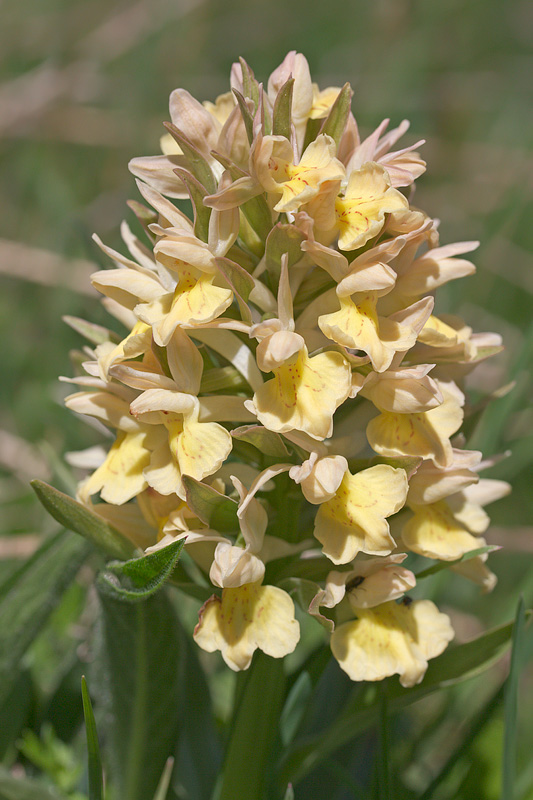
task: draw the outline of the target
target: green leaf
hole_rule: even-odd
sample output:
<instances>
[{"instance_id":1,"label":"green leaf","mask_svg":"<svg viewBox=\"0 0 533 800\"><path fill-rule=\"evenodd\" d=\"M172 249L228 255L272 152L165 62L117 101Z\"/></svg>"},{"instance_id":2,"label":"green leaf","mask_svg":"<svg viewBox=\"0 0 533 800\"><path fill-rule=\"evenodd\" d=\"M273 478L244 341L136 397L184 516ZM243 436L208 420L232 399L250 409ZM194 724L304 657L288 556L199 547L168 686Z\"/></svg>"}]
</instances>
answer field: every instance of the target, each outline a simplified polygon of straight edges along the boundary
<instances>
[{"instance_id":1,"label":"green leaf","mask_svg":"<svg viewBox=\"0 0 533 800\"><path fill-rule=\"evenodd\" d=\"M231 431L232 437L249 444L253 446L265 455L277 458L285 458L290 454L281 436L275 432L268 429L260 425L245 425L237 428Z\"/></svg>"},{"instance_id":2,"label":"green leaf","mask_svg":"<svg viewBox=\"0 0 533 800\"><path fill-rule=\"evenodd\" d=\"M8 770L0 766L0 800L67 800L67 796L60 792L54 788L48 787L41 781L13 777Z\"/></svg>"},{"instance_id":3,"label":"green leaf","mask_svg":"<svg viewBox=\"0 0 533 800\"><path fill-rule=\"evenodd\" d=\"M262 242L266 241L268 235L272 228L272 213L268 205L264 194L260 194L242 204L240 208L251 227Z\"/></svg>"},{"instance_id":4,"label":"green leaf","mask_svg":"<svg viewBox=\"0 0 533 800\"><path fill-rule=\"evenodd\" d=\"M83 708L85 722L88 756L88 782L89 800L102 800L103 796L103 775L97 731L91 702L85 678L83 675L81 680Z\"/></svg>"},{"instance_id":5,"label":"green leaf","mask_svg":"<svg viewBox=\"0 0 533 800\"><path fill-rule=\"evenodd\" d=\"M99 663L101 667L101 704L108 713L109 722L106 733L106 751L109 755L111 772L117 787L116 793L120 800L145 800L154 796L167 760L173 753L178 732L180 683L179 676L180 650L179 642L180 634L179 623L172 606L165 592L161 592L140 603L125 603L100 593L102 607Z\"/></svg>"},{"instance_id":6,"label":"green leaf","mask_svg":"<svg viewBox=\"0 0 533 800\"><path fill-rule=\"evenodd\" d=\"M180 735L176 753L176 766L174 782L176 793L198 800L211 800L222 760L222 749L213 712L209 687L198 657L199 649L188 633L184 632L179 668L180 672L179 679L183 692L180 704ZM178 784L181 789L178 793Z\"/></svg>"},{"instance_id":7,"label":"green leaf","mask_svg":"<svg viewBox=\"0 0 533 800\"><path fill-rule=\"evenodd\" d=\"M0 761L2 761L25 727L31 724L32 713L36 702L34 685L29 670L20 668L16 681L9 694L0 706Z\"/></svg>"},{"instance_id":8,"label":"green leaf","mask_svg":"<svg viewBox=\"0 0 533 800\"><path fill-rule=\"evenodd\" d=\"M168 789L174 765L174 760L173 756L168 758L155 794L153 800L166 800Z\"/></svg>"},{"instance_id":9,"label":"green leaf","mask_svg":"<svg viewBox=\"0 0 533 800\"><path fill-rule=\"evenodd\" d=\"M277 223L270 232L266 240L265 258L266 268L272 280L274 286L277 286L279 279L281 267L281 257L287 253L289 269L301 259L304 255L301 249L301 244L304 239L303 233L297 229L294 225L281 223Z\"/></svg>"},{"instance_id":10,"label":"green leaf","mask_svg":"<svg viewBox=\"0 0 533 800\"><path fill-rule=\"evenodd\" d=\"M291 117L293 90L295 79L291 77L286 82L280 89L277 95L274 103L272 123L272 134L283 136L291 141Z\"/></svg>"},{"instance_id":11,"label":"green leaf","mask_svg":"<svg viewBox=\"0 0 533 800\"><path fill-rule=\"evenodd\" d=\"M117 530L96 514L69 496L40 480L32 480L31 485L40 501L49 514L63 526L81 535L112 557L122 559L129 558L134 550L134 545L130 542Z\"/></svg>"},{"instance_id":12,"label":"green leaf","mask_svg":"<svg viewBox=\"0 0 533 800\"><path fill-rule=\"evenodd\" d=\"M164 125L180 147L184 155L187 160L190 171L196 179L205 189L210 195L217 191L217 185L209 164L184 133L171 123L165 121ZM181 171L179 176L182 177Z\"/></svg>"},{"instance_id":13,"label":"green leaf","mask_svg":"<svg viewBox=\"0 0 533 800\"><path fill-rule=\"evenodd\" d=\"M379 757L378 772L379 800L392 800L393 795L391 783L392 776L390 758L389 727L388 702L387 695L387 684L383 681L378 688L379 696L379 721L378 725L379 735Z\"/></svg>"},{"instance_id":14,"label":"green leaf","mask_svg":"<svg viewBox=\"0 0 533 800\"><path fill-rule=\"evenodd\" d=\"M504 712L505 724L504 744L502 766L502 789L501 800L516 800L515 787L517 740L518 728L517 724L519 679L523 663L524 633L526 618L523 597L520 597L517 609L513 631L511 661L510 669L505 690Z\"/></svg>"},{"instance_id":15,"label":"green leaf","mask_svg":"<svg viewBox=\"0 0 533 800\"><path fill-rule=\"evenodd\" d=\"M416 574L417 581L435 574L445 569L447 569L481 555L503 549L500 546L496 545L490 545L475 549L464 554L458 559L451 561L440 561Z\"/></svg>"},{"instance_id":16,"label":"green leaf","mask_svg":"<svg viewBox=\"0 0 533 800\"><path fill-rule=\"evenodd\" d=\"M203 199L209 193L205 188L191 173L184 169L177 167L174 171L186 185L191 201L193 207L194 221L194 232L197 237L203 241L207 242L209 233L209 223L212 209L204 205Z\"/></svg>"},{"instance_id":17,"label":"green leaf","mask_svg":"<svg viewBox=\"0 0 533 800\"><path fill-rule=\"evenodd\" d=\"M178 562L185 540L183 539L171 543L166 547L144 556L124 562L110 562L98 576L97 583L99 590L119 600L134 602L145 600L159 590L170 576Z\"/></svg>"},{"instance_id":18,"label":"green leaf","mask_svg":"<svg viewBox=\"0 0 533 800\"><path fill-rule=\"evenodd\" d=\"M421 684L407 689L402 687L396 679L388 681L388 704L390 712L404 707L431 693L481 674L500 658L509 646L513 629L513 623L508 623L488 631L473 641L448 649L439 657L430 661L426 675ZM346 705L344 713L323 734L316 736L305 742L296 742L287 755L280 777L282 786L290 780L296 783L337 750L376 722L379 712L379 699L373 685L366 687L366 697L356 692L354 702Z\"/></svg>"},{"instance_id":19,"label":"green leaf","mask_svg":"<svg viewBox=\"0 0 533 800\"><path fill-rule=\"evenodd\" d=\"M280 721L280 732L283 745L287 746L293 739L312 694L313 688L313 681L308 671L304 670L299 675L291 688L281 714Z\"/></svg>"},{"instance_id":20,"label":"green leaf","mask_svg":"<svg viewBox=\"0 0 533 800\"><path fill-rule=\"evenodd\" d=\"M155 243L155 238L149 227L152 224L158 222L159 216L157 212L136 200L128 200L127 204L134 214L141 225L152 244Z\"/></svg>"},{"instance_id":21,"label":"green leaf","mask_svg":"<svg viewBox=\"0 0 533 800\"><path fill-rule=\"evenodd\" d=\"M244 98L250 98L254 103L256 109L259 101L259 86L252 69L242 57L238 57L241 67L243 83Z\"/></svg>"},{"instance_id":22,"label":"green leaf","mask_svg":"<svg viewBox=\"0 0 533 800\"><path fill-rule=\"evenodd\" d=\"M253 117L245 98L240 92L233 88L233 93L238 103L249 143L251 145L254 139L253 128Z\"/></svg>"},{"instance_id":23,"label":"green leaf","mask_svg":"<svg viewBox=\"0 0 533 800\"><path fill-rule=\"evenodd\" d=\"M239 530L239 521L237 515L238 506L236 502L207 485L200 482L190 476L184 475L183 480L186 492L187 502L191 509L202 521L215 530L222 532L227 532Z\"/></svg>"},{"instance_id":24,"label":"green leaf","mask_svg":"<svg viewBox=\"0 0 533 800\"><path fill-rule=\"evenodd\" d=\"M249 296L255 285L254 280L248 272L244 268L232 261L226 258L217 258L216 262L218 269L233 291L237 300L243 321L250 323L252 322L252 317L250 309L247 304Z\"/></svg>"},{"instance_id":25,"label":"green leaf","mask_svg":"<svg viewBox=\"0 0 533 800\"><path fill-rule=\"evenodd\" d=\"M35 638L41 631L46 621L59 602L65 590L75 577L80 567L90 553L90 547L86 542L63 531L44 542L37 552L0 587L0 705L7 698L18 679L22 657Z\"/></svg>"},{"instance_id":26,"label":"green leaf","mask_svg":"<svg viewBox=\"0 0 533 800\"><path fill-rule=\"evenodd\" d=\"M244 676L245 684L235 713L223 771L222 786L217 800L235 800L239 798L262 798L265 778L270 771L268 764L272 749L278 732L279 716L285 689L285 679L282 659L272 659L257 650L248 673Z\"/></svg>"},{"instance_id":27,"label":"green leaf","mask_svg":"<svg viewBox=\"0 0 533 800\"><path fill-rule=\"evenodd\" d=\"M66 315L61 318L66 324L93 344L97 345L107 342L119 343L120 338L117 334L104 327L77 317Z\"/></svg>"},{"instance_id":28,"label":"green leaf","mask_svg":"<svg viewBox=\"0 0 533 800\"><path fill-rule=\"evenodd\" d=\"M334 103L327 118L322 127L320 133L326 134L332 137L336 143L338 147L347 122L351 106L351 101L353 94L350 84L346 83L341 90Z\"/></svg>"}]
</instances>

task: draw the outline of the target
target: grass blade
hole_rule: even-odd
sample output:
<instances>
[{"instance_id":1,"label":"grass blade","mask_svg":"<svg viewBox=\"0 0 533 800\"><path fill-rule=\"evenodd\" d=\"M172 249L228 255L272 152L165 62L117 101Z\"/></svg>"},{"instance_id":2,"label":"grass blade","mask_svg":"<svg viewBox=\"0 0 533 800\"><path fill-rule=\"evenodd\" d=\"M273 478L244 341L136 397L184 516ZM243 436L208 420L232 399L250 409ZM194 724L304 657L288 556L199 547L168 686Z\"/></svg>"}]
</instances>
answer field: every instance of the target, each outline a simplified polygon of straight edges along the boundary
<instances>
[{"instance_id":1,"label":"grass blade","mask_svg":"<svg viewBox=\"0 0 533 800\"><path fill-rule=\"evenodd\" d=\"M514 800L515 796L516 751L517 739L518 686L522 662L525 622L526 617L523 597L521 597L517 609L513 631L510 670L505 689L504 712L505 726L502 771L502 800Z\"/></svg>"},{"instance_id":2,"label":"grass blade","mask_svg":"<svg viewBox=\"0 0 533 800\"><path fill-rule=\"evenodd\" d=\"M174 760L173 756L168 758L155 794L153 800L165 800L166 798L174 764Z\"/></svg>"},{"instance_id":3,"label":"grass blade","mask_svg":"<svg viewBox=\"0 0 533 800\"><path fill-rule=\"evenodd\" d=\"M81 680L82 692L82 697L87 741L88 759L88 770L89 800L103 800L103 775L97 731L91 702L86 681L83 675Z\"/></svg>"}]
</instances>

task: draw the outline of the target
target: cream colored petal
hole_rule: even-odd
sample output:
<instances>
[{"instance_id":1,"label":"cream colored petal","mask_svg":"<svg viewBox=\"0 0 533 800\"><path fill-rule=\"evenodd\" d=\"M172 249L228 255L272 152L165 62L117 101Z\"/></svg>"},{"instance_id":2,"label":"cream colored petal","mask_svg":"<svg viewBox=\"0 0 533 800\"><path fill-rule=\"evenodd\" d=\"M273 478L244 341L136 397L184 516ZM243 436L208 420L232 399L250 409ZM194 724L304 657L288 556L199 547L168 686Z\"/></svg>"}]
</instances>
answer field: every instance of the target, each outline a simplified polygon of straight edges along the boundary
<instances>
[{"instance_id":1,"label":"cream colored petal","mask_svg":"<svg viewBox=\"0 0 533 800\"><path fill-rule=\"evenodd\" d=\"M139 396L130 406L131 414L142 419L144 414L149 414L153 412L168 412L176 414L191 414L197 408L198 404L197 398L185 393L176 391L171 391L164 389L149 389Z\"/></svg>"},{"instance_id":2,"label":"cream colored petal","mask_svg":"<svg viewBox=\"0 0 533 800\"><path fill-rule=\"evenodd\" d=\"M453 637L453 631L448 617L440 612L431 601L422 600L407 604L387 603L374 609L359 611L359 619L342 625L332 634L331 645L333 654L344 671L354 680L376 681L395 674L400 675L400 683L407 688L421 682L427 668L427 660L441 653Z\"/></svg>"},{"instance_id":3,"label":"cream colored petal","mask_svg":"<svg viewBox=\"0 0 533 800\"><path fill-rule=\"evenodd\" d=\"M432 504L414 508L414 515L404 526L402 530L402 540L407 548L428 558L450 561L456 560L468 552L480 548L479 539L472 535L455 520L446 502L442 501Z\"/></svg>"},{"instance_id":4,"label":"cream colored petal","mask_svg":"<svg viewBox=\"0 0 533 800\"><path fill-rule=\"evenodd\" d=\"M152 452L149 465L144 470L144 476L149 486L156 490L159 494L164 495L177 494L184 499L185 495L180 472L179 467L171 454L167 439L164 439Z\"/></svg>"},{"instance_id":5,"label":"cream colored petal","mask_svg":"<svg viewBox=\"0 0 533 800\"><path fill-rule=\"evenodd\" d=\"M171 443L171 449L178 461L180 469L182 475L189 475L198 480L212 474L217 471L228 456L232 448L232 438L228 431L217 423L201 423L185 420L183 431L177 438L174 449Z\"/></svg>"},{"instance_id":6,"label":"cream colored petal","mask_svg":"<svg viewBox=\"0 0 533 800\"><path fill-rule=\"evenodd\" d=\"M91 274L91 281L97 290L129 308L133 308L140 300L147 301L153 301L164 295L166 291L157 278L148 276L136 270L124 268L113 270L105 270Z\"/></svg>"},{"instance_id":7,"label":"cream colored petal","mask_svg":"<svg viewBox=\"0 0 533 800\"><path fill-rule=\"evenodd\" d=\"M232 290L212 285L212 278L202 277L195 282L191 287L187 286L182 289L179 285L174 294L168 313L154 325L154 337L157 343L163 346L167 345L178 326L193 326L208 323L220 316L231 304L233 300Z\"/></svg>"},{"instance_id":8,"label":"cream colored petal","mask_svg":"<svg viewBox=\"0 0 533 800\"><path fill-rule=\"evenodd\" d=\"M394 270L385 263L378 262L376 263L365 263L357 266L339 282L336 292L339 297L346 296L362 292L377 291L381 294L388 292L395 286L397 276Z\"/></svg>"},{"instance_id":9,"label":"cream colored petal","mask_svg":"<svg viewBox=\"0 0 533 800\"><path fill-rule=\"evenodd\" d=\"M405 197L390 185L390 180L385 170L376 163L367 162L358 170L351 173L344 198L339 198L336 203L337 223L340 232L339 241L339 248L346 251L361 247L373 237L379 233L383 226L385 213L402 210L409 206Z\"/></svg>"},{"instance_id":10,"label":"cream colored petal","mask_svg":"<svg viewBox=\"0 0 533 800\"><path fill-rule=\"evenodd\" d=\"M354 295L354 297L339 297L340 310L333 314L323 315L318 318L318 324L324 335L341 345L354 350L361 350L369 355L374 368L379 372L385 371L390 365L396 352L404 352L414 345L417 334L410 328L383 317L378 317L376 310L376 293L369 293L365 295Z\"/></svg>"},{"instance_id":11,"label":"cream colored petal","mask_svg":"<svg viewBox=\"0 0 533 800\"><path fill-rule=\"evenodd\" d=\"M105 502L120 506L147 488L147 482L143 474L143 469L149 464L151 453L145 446L146 432L135 433L119 433L107 456L105 461L93 474L84 485L84 492L90 495L99 491L102 498Z\"/></svg>"},{"instance_id":12,"label":"cream colored petal","mask_svg":"<svg viewBox=\"0 0 533 800\"><path fill-rule=\"evenodd\" d=\"M321 134L307 147L298 165L286 165L284 178L279 187L282 191L282 196L273 209L280 212L296 212L303 205L316 197L322 184L332 181L339 181L343 179L345 174L344 166L335 157L336 147L332 137Z\"/></svg>"},{"instance_id":13,"label":"cream colored petal","mask_svg":"<svg viewBox=\"0 0 533 800\"><path fill-rule=\"evenodd\" d=\"M448 400L438 407L429 411L418 414L399 414L384 412L370 421L366 430L368 441L375 451L385 456L406 455L432 459L437 465L445 467L453 462L453 451L448 437L456 432L462 423L463 413L458 404L452 400Z\"/></svg>"},{"instance_id":14,"label":"cream colored petal","mask_svg":"<svg viewBox=\"0 0 533 800\"><path fill-rule=\"evenodd\" d=\"M354 475L346 474L334 498L321 505L315 520L314 536L322 543L324 554L335 564L350 563L360 551L373 555L388 555L396 547L385 518L395 513L404 505L408 487L406 472L401 469L395 469L387 465L377 465Z\"/></svg>"},{"instance_id":15,"label":"cream colored petal","mask_svg":"<svg viewBox=\"0 0 533 800\"><path fill-rule=\"evenodd\" d=\"M222 542L217 545L209 575L213 584L221 588L235 588L251 583L262 582L265 571L265 566L262 560L258 558L247 549Z\"/></svg>"},{"instance_id":16,"label":"cream colored petal","mask_svg":"<svg viewBox=\"0 0 533 800\"><path fill-rule=\"evenodd\" d=\"M127 166L132 174L166 196L181 199L189 199L189 193L183 181L178 177L174 171L176 167L187 168L188 164L187 159L182 155L168 154L170 155L153 156L133 158Z\"/></svg>"},{"instance_id":17,"label":"cream colored petal","mask_svg":"<svg viewBox=\"0 0 533 800\"><path fill-rule=\"evenodd\" d=\"M379 408L394 413L415 413L427 411L440 405L443 401L443 396L437 384L427 373L433 365L419 365L418 367L401 370L389 370L378 375L372 375L370 379L366 381L361 393Z\"/></svg>"},{"instance_id":18,"label":"cream colored petal","mask_svg":"<svg viewBox=\"0 0 533 800\"><path fill-rule=\"evenodd\" d=\"M446 468L439 467L429 460L423 462L410 480L408 500L411 504L419 505L436 502L452 495L470 485L478 482L478 476L473 468L478 464L482 454L475 451L461 451L453 450L453 460L450 466ZM466 459L456 457L460 454L467 454L473 456L470 462Z\"/></svg>"},{"instance_id":19,"label":"cream colored petal","mask_svg":"<svg viewBox=\"0 0 533 800\"><path fill-rule=\"evenodd\" d=\"M167 345L166 353L171 374L179 391L189 394L198 395L203 369L203 359L198 349L184 331L177 328Z\"/></svg>"},{"instance_id":20,"label":"cream colored petal","mask_svg":"<svg viewBox=\"0 0 533 800\"><path fill-rule=\"evenodd\" d=\"M348 596L350 604L355 611L362 608L371 608L402 597L404 593L414 588L416 584L416 578L410 570L393 563L385 565L368 576L362 578L361 582L348 591Z\"/></svg>"},{"instance_id":21,"label":"cream colored petal","mask_svg":"<svg viewBox=\"0 0 533 800\"><path fill-rule=\"evenodd\" d=\"M94 392L79 392L68 396L65 400L65 405L74 412L95 417L106 424L124 431L134 433L139 431L139 424L131 417L129 405L126 401L110 392L102 391Z\"/></svg>"},{"instance_id":22,"label":"cream colored petal","mask_svg":"<svg viewBox=\"0 0 533 800\"><path fill-rule=\"evenodd\" d=\"M276 377L268 381L255 393L253 401L258 419L265 427L278 432L287 432L295 429L303 431L317 439L323 439L330 435L334 410L348 397L351 386L351 371L348 363L339 352L326 352L309 359L306 354L301 352L298 356L276 370Z\"/></svg>"},{"instance_id":23,"label":"cream colored petal","mask_svg":"<svg viewBox=\"0 0 533 800\"><path fill-rule=\"evenodd\" d=\"M180 88L173 91L170 96L169 107L171 118L174 125L181 130L207 160L212 160L211 150L216 148L219 133L221 129L220 122L211 114L188 92Z\"/></svg>"},{"instance_id":24,"label":"cream colored petal","mask_svg":"<svg viewBox=\"0 0 533 800\"><path fill-rule=\"evenodd\" d=\"M195 629L194 638L199 646L209 652L220 650L226 664L236 671L248 668L256 649L260 649L268 655L277 658L283 657L294 650L299 639L299 625L294 616L294 604L288 595L278 587L262 586L256 583L246 585L233 589L223 589L222 598L213 597L200 609L199 622Z\"/></svg>"},{"instance_id":25,"label":"cream colored petal","mask_svg":"<svg viewBox=\"0 0 533 800\"><path fill-rule=\"evenodd\" d=\"M317 458L317 453L313 452L309 460L298 466L292 467L289 474L296 483L301 485L304 496L310 503L321 504L332 498L337 491L348 468L348 463L342 455Z\"/></svg>"}]
</instances>

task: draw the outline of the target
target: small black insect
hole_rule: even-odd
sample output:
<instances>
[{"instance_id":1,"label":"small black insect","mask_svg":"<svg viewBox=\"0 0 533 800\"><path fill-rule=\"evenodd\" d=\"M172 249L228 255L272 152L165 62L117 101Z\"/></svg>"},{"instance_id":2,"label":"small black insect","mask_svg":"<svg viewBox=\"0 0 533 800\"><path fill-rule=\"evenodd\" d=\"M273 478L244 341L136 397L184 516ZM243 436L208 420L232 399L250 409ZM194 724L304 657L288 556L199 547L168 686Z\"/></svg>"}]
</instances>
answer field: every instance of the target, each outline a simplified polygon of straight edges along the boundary
<instances>
[{"instance_id":1,"label":"small black insect","mask_svg":"<svg viewBox=\"0 0 533 800\"><path fill-rule=\"evenodd\" d=\"M346 592L352 591L354 589L358 587L362 584L365 579L363 576L357 576L349 580L346 584Z\"/></svg>"}]
</instances>

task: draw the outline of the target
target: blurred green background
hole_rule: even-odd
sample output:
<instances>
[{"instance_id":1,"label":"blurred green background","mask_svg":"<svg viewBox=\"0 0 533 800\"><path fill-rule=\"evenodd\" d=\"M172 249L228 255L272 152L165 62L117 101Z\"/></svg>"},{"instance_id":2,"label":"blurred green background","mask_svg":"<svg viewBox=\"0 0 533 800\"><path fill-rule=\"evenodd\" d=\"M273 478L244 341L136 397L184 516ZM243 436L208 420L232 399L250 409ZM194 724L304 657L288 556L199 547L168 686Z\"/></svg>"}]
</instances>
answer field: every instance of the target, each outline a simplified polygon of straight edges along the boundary
<instances>
[{"instance_id":1,"label":"blurred green background","mask_svg":"<svg viewBox=\"0 0 533 800\"><path fill-rule=\"evenodd\" d=\"M444 594L454 606L459 638L512 617L520 590L533 605L533 501L532 316L533 274L531 254L533 244L532 143L533 6L526 0L382 0L312 4L304 0L257 2L250 0L141 0L127 3L114 0L2 0L0 35L0 321L3 346L0 421L1 572L32 551L41 530L54 530L28 489L27 480L36 475L61 486L61 469L52 456L99 442L99 435L72 417L60 404L65 392L55 376L72 374L68 350L80 346L80 338L60 320L64 313L103 322L107 319L90 287L87 275L105 262L90 237L94 230L110 245L120 247L119 224L124 215L133 220L125 201L139 196L126 164L131 157L157 153L170 90L181 85L202 101L227 90L230 65L241 54L264 81L291 48L306 54L314 79L323 87L351 82L355 92L353 109L364 136L386 116L396 125L405 117L412 121L406 144L423 137L428 171L418 182L415 204L441 219L441 242L479 238L481 246L473 258L479 273L439 291L438 310L460 314L476 331L499 331L504 337L506 352L479 366L470 379L472 404L514 381L514 388L472 419L467 445L482 448L487 456L510 451L510 455L488 474L513 482L514 493L490 509L495 524L487 539L506 548L491 559L500 581L492 597L480 597L477 589L455 577Z\"/></svg>"}]
</instances>

